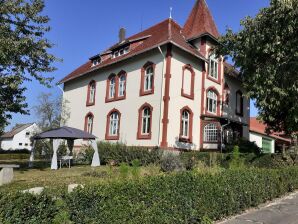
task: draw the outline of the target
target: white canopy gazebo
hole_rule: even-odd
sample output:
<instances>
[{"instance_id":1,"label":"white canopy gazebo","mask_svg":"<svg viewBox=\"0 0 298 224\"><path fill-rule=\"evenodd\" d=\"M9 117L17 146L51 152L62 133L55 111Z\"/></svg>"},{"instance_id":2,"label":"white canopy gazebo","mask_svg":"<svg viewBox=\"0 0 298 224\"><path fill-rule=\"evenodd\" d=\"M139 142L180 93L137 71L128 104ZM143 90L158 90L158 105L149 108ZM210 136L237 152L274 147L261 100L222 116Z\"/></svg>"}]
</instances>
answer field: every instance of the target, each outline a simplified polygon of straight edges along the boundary
<instances>
[{"instance_id":1,"label":"white canopy gazebo","mask_svg":"<svg viewBox=\"0 0 298 224\"><path fill-rule=\"evenodd\" d=\"M34 151L36 140L45 139L52 139L53 141L53 155L51 163L51 169L53 170L57 170L58 168L58 164L57 151L59 146L61 142L61 140L67 140L67 145L70 153L72 156L72 152L74 144L74 140L80 139L89 140L90 145L91 145L94 150L94 152L91 166L94 167L100 166L100 162L97 144L96 141L96 136L92 135L87 132L74 128L64 126L64 127L59 128L47 131L39 134L33 137L33 146L31 152L29 166L32 166L32 162L34 161Z\"/></svg>"}]
</instances>

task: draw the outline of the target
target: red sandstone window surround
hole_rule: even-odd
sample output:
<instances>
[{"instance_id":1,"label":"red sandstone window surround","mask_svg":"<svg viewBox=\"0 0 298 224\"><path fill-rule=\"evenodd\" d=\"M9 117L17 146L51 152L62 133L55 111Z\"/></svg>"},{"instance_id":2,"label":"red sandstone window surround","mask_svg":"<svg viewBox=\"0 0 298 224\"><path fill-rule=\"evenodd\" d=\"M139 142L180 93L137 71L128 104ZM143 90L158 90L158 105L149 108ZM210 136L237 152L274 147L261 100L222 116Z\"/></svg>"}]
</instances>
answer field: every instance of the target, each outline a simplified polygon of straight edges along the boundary
<instances>
[{"instance_id":1,"label":"red sandstone window surround","mask_svg":"<svg viewBox=\"0 0 298 224\"><path fill-rule=\"evenodd\" d=\"M89 82L87 90L87 95L86 106L91 106L95 105L96 89L96 82L93 80Z\"/></svg>"},{"instance_id":2,"label":"red sandstone window surround","mask_svg":"<svg viewBox=\"0 0 298 224\"><path fill-rule=\"evenodd\" d=\"M221 84L221 66L222 62L221 58L216 58L215 54L211 52L210 53L209 58L208 73L207 78L212 81L218 84Z\"/></svg>"},{"instance_id":3,"label":"red sandstone window surround","mask_svg":"<svg viewBox=\"0 0 298 224\"><path fill-rule=\"evenodd\" d=\"M85 131L91 134L93 130L94 115L90 112L85 116L85 120L84 129Z\"/></svg>"},{"instance_id":4,"label":"red sandstone window surround","mask_svg":"<svg viewBox=\"0 0 298 224\"><path fill-rule=\"evenodd\" d=\"M137 139L141 140L142 139L151 139L152 133L152 114L153 108L150 104L146 103L139 108L138 113L138 126Z\"/></svg>"},{"instance_id":5,"label":"red sandstone window surround","mask_svg":"<svg viewBox=\"0 0 298 224\"><path fill-rule=\"evenodd\" d=\"M127 73L123 70L119 72L118 75L114 74L112 74L108 77L107 81L106 90L106 96L105 101L106 103L109 102L121 100L126 99L126 91L127 77Z\"/></svg>"},{"instance_id":6,"label":"red sandstone window surround","mask_svg":"<svg viewBox=\"0 0 298 224\"><path fill-rule=\"evenodd\" d=\"M180 110L180 128L179 141L182 142L192 143L192 138L193 120L193 112L187 105Z\"/></svg>"},{"instance_id":7,"label":"red sandstone window surround","mask_svg":"<svg viewBox=\"0 0 298 224\"><path fill-rule=\"evenodd\" d=\"M119 140L120 126L121 117L121 113L116 109L114 109L110 111L107 116L106 129L105 140Z\"/></svg>"},{"instance_id":8,"label":"red sandstone window surround","mask_svg":"<svg viewBox=\"0 0 298 224\"><path fill-rule=\"evenodd\" d=\"M206 110L205 112L207 115L218 116L220 115L220 96L218 92L215 87L209 87L206 91Z\"/></svg>"},{"instance_id":9,"label":"red sandstone window surround","mask_svg":"<svg viewBox=\"0 0 298 224\"><path fill-rule=\"evenodd\" d=\"M195 77L195 73L191 65L188 64L188 65L183 66L182 71L182 83L181 94L182 96L193 100L194 98L194 91ZM186 75L187 71L188 72L190 73L190 77L187 78ZM189 81L191 82L187 82L187 81L187 79L191 79ZM186 89L190 89L189 90L187 93Z\"/></svg>"},{"instance_id":10,"label":"red sandstone window surround","mask_svg":"<svg viewBox=\"0 0 298 224\"><path fill-rule=\"evenodd\" d=\"M148 95L150 94L154 94L154 85L155 73L155 69L156 65L152 62L148 62L142 67L141 72L141 81L140 92L140 96Z\"/></svg>"}]
</instances>

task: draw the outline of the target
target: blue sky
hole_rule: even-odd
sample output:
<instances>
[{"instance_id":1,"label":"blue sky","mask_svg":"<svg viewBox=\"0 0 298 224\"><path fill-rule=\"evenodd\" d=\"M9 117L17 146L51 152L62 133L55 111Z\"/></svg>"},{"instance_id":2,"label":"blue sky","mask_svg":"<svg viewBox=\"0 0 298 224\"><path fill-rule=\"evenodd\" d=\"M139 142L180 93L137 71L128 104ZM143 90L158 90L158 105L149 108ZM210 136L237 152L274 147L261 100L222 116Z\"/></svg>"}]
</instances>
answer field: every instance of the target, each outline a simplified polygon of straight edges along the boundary
<instances>
[{"instance_id":1,"label":"blue sky","mask_svg":"<svg viewBox=\"0 0 298 224\"><path fill-rule=\"evenodd\" d=\"M88 58L104 50L113 44L118 41L118 32L120 27L125 27L129 36L153 25L169 17L169 8L173 7L172 17L181 25L184 24L196 0L112 0L108 1L104 0L45 0L45 6L44 14L49 16L51 20L50 25L53 29L47 34L47 38L56 45L49 51L59 58L64 59L62 63L56 63L57 71L49 75L55 78L56 83L77 67L86 62ZM209 7L220 32L223 34L228 26L235 31L240 29L240 20L247 16L254 16L260 9L269 5L269 0L206 0ZM35 122L36 118L34 113L31 109L36 103L38 95L42 92L50 92L57 96L62 93L56 86L51 89L42 86L36 81L24 83L27 88L26 94L27 100L31 114L27 116L18 114L14 114L10 124L6 130L17 123ZM252 104L251 116L255 116L257 111Z\"/></svg>"}]
</instances>

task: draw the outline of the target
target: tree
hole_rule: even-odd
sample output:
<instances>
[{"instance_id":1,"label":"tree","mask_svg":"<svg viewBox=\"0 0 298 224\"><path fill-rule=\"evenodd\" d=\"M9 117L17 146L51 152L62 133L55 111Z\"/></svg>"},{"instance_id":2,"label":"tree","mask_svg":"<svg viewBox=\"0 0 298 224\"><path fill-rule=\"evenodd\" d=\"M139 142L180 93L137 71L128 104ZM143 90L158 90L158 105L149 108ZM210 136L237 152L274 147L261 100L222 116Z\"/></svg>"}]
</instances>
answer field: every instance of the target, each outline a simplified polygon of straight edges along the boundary
<instances>
[{"instance_id":1,"label":"tree","mask_svg":"<svg viewBox=\"0 0 298 224\"><path fill-rule=\"evenodd\" d=\"M236 68L240 70L241 77L248 96L256 100L256 106L259 110L259 115L262 121L266 123L268 127L268 131L285 131L290 134L298 131L298 0L271 0L269 7L260 10L255 18L247 17L241 21L242 29L238 32L234 32L229 28L226 34L219 39L220 44L215 49L218 55L224 55L232 57Z\"/></svg>"},{"instance_id":2,"label":"tree","mask_svg":"<svg viewBox=\"0 0 298 224\"><path fill-rule=\"evenodd\" d=\"M68 101L64 100L60 97L56 98L50 93L41 93L38 98L38 104L35 106L33 108L37 117L39 118L39 127L40 127L42 131L46 131L50 129L57 128L66 124L70 116L70 110L68 106L67 107Z\"/></svg>"},{"instance_id":3,"label":"tree","mask_svg":"<svg viewBox=\"0 0 298 224\"><path fill-rule=\"evenodd\" d=\"M0 87L0 130L3 130L4 126L8 124L8 119L11 119L11 113L29 114L25 100L24 92L26 89L23 85L24 81L30 81L34 79L38 80L42 85L50 86L52 78L42 75L55 70L51 63L59 60L47 52L53 45L45 38L45 34L51 29L47 25L49 18L41 14L44 8L44 4L43 0L0 0Z\"/></svg>"},{"instance_id":4,"label":"tree","mask_svg":"<svg viewBox=\"0 0 298 224\"><path fill-rule=\"evenodd\" d=\"M38 98L38 104L32 108L39 120L38 124L41 131L45 131L62 126L66 124L70 116L70 109L67 105L68 101L63 99L62 97L55 97L50 93L41 93ZM50 158L53 151L52 146L52 141L44 140L40 140L36 142L35 149L35 153L39 155L44 155ZM66 150L64 142L59 148L59 153L64 153L65 149Z\"/></svg>"}]
</instances>

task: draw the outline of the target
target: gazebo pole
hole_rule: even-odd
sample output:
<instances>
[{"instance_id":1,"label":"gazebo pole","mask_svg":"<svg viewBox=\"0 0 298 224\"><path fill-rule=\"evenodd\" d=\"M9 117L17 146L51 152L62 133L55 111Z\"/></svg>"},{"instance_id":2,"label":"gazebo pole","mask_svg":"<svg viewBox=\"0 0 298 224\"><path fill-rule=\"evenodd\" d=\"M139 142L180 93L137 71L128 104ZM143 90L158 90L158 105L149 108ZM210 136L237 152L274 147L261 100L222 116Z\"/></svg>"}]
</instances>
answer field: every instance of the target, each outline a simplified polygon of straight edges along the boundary
<instances>
[{"instance_id":1,"label":"gazebo pole","mask_svg":"<svg viewBox=\"0 0 298 224\"><path fill-rule=\"evenodd\" d=\"M90 140L92 148L93 148L95 152L94 153L91 166L93 167L97 167L100 166L100 160L99 156L97 143L95 139L94 140Z\"/></svg>"},{"instance_id":2,"label":"gazebo pole","mask_svg":"<svg viewBox=\"0 0 298 224\"><path fill-rule=\"evenodd\" d=\"M58 165L57 162L58 164L57 157L57 151L59 147L60 143L61 140L59 139L53 139L53 155L51 163L51 168L52 170L56 170L58 169Z\"/></svg>"},{"instance_id":3,"label":"gazebo pole","mask_svg":"<svg viewBox=\"0 0 298 224\"><path fill-rule=\"evenodd\" d=\"M33 167L34 155L35 146L36 144L36 140L33 140L33 142L30 154L29 163L29 168L32 168Z\"/></svg>"}]
</instances>

